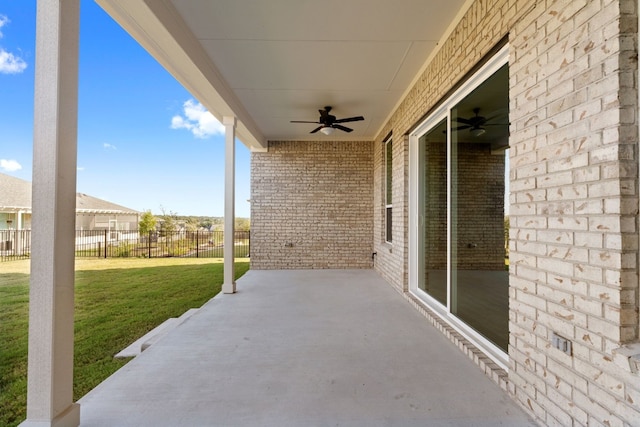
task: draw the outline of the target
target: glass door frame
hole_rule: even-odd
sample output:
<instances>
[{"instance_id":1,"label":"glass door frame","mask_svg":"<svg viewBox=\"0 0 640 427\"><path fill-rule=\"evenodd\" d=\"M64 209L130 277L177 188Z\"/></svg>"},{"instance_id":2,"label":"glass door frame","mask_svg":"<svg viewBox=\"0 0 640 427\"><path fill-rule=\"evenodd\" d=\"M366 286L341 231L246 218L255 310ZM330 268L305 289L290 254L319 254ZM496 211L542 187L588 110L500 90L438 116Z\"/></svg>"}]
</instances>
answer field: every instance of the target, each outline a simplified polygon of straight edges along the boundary
<instances>
[{"instance_id":1,"label":"glass door frame","mask_svg":"<svg viewBox=\"0 0 640 427\"><path fill-rule=\"evenodd\" d=\"M424 217L421 213L421 207L424 202L424 197L420 189L421 172L424 166L424 160L420 154L420 138L426 134L446 118L447 124L447 129L451 129L451 109L503 66L509 62L509 46L505 45L422 122L409 134L409 252L408 267L409 291L458 332L481 349L504 370L508 370L509 360L508 354L474 330L461 320L451 313L452 247L452 216L451 207L452 163L451 148L452 140L450 131L447 132L447 258L446 266L447 286L447 306L443 305L418 287L420 278L424 276L424 261L420 262L423 251L420 247L424 224Z\"/></svg>"}]
</instances>

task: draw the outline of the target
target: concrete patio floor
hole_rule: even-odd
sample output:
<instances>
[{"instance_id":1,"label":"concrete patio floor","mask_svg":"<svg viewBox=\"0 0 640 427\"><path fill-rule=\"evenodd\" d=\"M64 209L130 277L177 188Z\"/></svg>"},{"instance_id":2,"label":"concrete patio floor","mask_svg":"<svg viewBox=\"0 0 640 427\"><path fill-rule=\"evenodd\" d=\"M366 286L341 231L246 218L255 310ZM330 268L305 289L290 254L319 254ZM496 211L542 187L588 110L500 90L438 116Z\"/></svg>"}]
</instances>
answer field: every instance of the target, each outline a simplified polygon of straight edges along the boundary
<instances>
[{"instance_id":1,"label":"concrete patio floor","mask_svg":"<svg viewBox=\"0 0 640 427\"><path fill-rule=\"evenodd\" d=\"M149 348L80 400L82 426L474 426L532 426L536 425L503 391L372 270L323 270L261 271L251 270L237 282L238 294L218 295L184 323Z\"/></svg>"}]
</instances>

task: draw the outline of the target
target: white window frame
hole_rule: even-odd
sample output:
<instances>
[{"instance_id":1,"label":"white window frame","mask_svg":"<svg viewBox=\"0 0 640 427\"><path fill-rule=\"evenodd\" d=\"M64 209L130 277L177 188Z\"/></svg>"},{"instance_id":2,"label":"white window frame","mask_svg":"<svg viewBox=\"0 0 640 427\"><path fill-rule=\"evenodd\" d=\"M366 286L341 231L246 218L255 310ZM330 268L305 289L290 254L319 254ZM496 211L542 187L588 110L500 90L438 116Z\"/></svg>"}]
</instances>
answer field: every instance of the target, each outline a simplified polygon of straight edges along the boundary
<instances>
[{"instance_id":1,"label":"white window frame","mask_svg":"<svg viewBox=\"0 0 640 427\"><path fill-rule=\"evenodd\" d=\"M428 306L440 317L458 332L482 350L496 363L504 370L508 370L509 364L508 354L467 325L450 312L451 296L451 207L450 191L447 196L447 307L441 304L422 290L418 288L419 278L424 268L419 259L419 233L414 231L424 226L424 219L420 214L420 205L423 201L419 191L419 174L421 163L419 152L419 139L445 118L447 118L447 128L451 128L450 110L509 61L509 46L505 45L474 74L421 123L409 136L409 269L408 273L409 285L409 291ZM447 187L451 187L451 158L447 154ZM447 132L447 153L451 151L451 134Z\"/></svg>"}]
</instances>

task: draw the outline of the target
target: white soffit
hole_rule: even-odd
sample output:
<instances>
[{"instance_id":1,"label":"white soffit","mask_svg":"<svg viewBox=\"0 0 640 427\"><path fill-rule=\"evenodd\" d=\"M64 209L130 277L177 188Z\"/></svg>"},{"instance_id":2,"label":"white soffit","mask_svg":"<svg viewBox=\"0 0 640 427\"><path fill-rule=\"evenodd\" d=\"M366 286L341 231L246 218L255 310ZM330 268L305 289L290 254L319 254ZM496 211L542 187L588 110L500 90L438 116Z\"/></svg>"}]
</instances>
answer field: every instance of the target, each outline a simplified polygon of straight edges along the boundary
<instances>
[{"instance_id":1,"label":"white soffit","mask_svg":"<svg viewBox=\"0 0 640 427\"><path fill-rule=\"evenodd\" d=\"M219 119L232 113L239 119L238 138L254 149L264 149L264 140L310 140L327 139L324 135L309 133L314 124L291 124L290 120L318 120L318 109L330 105L338 118L362 115L366 121L349 123L353 133L335 132L330 139L369 140L374 139L441 39L468 6L471 0L268 0L96 0L102 6Z\"/></svg>"}]
</instances>

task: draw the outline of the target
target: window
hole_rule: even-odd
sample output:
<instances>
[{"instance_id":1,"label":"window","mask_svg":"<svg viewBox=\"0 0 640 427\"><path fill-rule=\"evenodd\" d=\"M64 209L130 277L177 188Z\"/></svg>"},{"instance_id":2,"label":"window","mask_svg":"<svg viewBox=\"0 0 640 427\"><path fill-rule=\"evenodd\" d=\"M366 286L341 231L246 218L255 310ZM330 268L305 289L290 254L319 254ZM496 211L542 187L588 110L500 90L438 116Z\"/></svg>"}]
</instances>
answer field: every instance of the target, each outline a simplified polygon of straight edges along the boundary
<instances>
[{"instance_id":1,"label":"window","mask_svg":"<svg viewBox=\"0 0 640 427\"><path fill-rule=\"evenodd\" d=\"M392 212L392 171L393 167L392 162L393 155L392 154L393 150L392 139L388 138L384 143L385 147L385 216L385 241L391 243L392 241L392 221L393 217Z\"/></svg>"}]
</instances>

